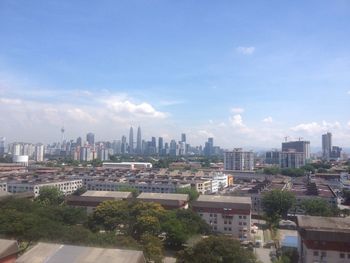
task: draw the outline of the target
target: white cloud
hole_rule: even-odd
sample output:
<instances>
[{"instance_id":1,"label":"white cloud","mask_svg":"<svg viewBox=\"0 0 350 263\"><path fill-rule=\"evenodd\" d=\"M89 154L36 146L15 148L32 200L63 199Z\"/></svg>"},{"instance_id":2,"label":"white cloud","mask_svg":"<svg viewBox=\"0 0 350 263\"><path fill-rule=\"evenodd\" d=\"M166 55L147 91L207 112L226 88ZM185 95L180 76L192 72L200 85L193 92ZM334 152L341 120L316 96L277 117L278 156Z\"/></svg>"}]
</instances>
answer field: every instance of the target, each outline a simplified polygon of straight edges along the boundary
<instances>
[{"instance_id":1,"label":"white cloud","mask_svg":"<svg viewBox=\"0 0 350 263\"><path fill-rule=\"evenodd\" d=\"M148 117L152 118L163 119L167 117L167 114L163 112L158 111L151 105L149 103L143 102L139 104L131 102L130 100L122 100L118 97L114 97L112 98L104 101L106 106L116 114L124 114L127 116L134 115L132 116L144 117Z\"/></svg>"},{"instance_id":2,"label":"white cloud","mask_svg":"<svg viewBox=\"0 0 350 263\"><path fill-rule=\"evenodd\" d=\"M76 121L86 122L91 123L96 123L97 121L92 115L85 111L79 108L73 108L67 110L67 116L72 119Z\"/></svg>"},{"instance_id":3,"label":"white cloud","mask_svg":"<svg viewBox=\"0 0 350 263\"><path fill-rule=\"evenodd\" d=\"M291 128L292 131L299 132L304 132L311 135L311 134L315 134L328 131L332 129L339 129L341 128L341 124L338 122L331 123L324 121L320 122L322 123L313 122L309 123L303 123L295 126Z\"/></svg>"},{"instance_id":4,"label":"white cloud","mask_svg":"<svg viewBox=\"0 0 350 263\"><path fill-rule=\"evenodd\" d=\"M236 51L239 53L246 55L252 55L255 51L255 47L252 46L248 47L240 46L236 48Z\"/></svg>"},{"instance_id":5,"label":"white cloud","mask_svg":"<svg viewBox=\"0 0 350 263\"><path fill-rule=\"evenodd\" d=\"M0 98L0 103L4 104L13 105L17 105L22 103L22 101L18 99L2 98Z\"/></svg>"},{"instance_id":6,"label":"white cloud","mask_svg":"<svg viewBox=\"0 0 350 263\"><path fill-rule=\"evenodd\" d=\"M264 123L272 123L273 121L272 117L270 116L267 117L262 120Z\"/></svg>"},{"instance_id":7,"label":"white cloud","mask_svg":"<svg viewBox=\"0 0 350 263\"><path fill-rule=\"evenodd\" d=\"M349 95L350 95L350 90L346 93Z\"/></svg>"},{"instance_id":8,"label":"white cloud","mask_svg":"<svg viewBox=\"0 0 350 263\"><path fill-rule=\"evenodd\" d=\"M198 133L199 136L204 139L211 137L215 137L214 134L206 130L199 130Z\"/></svg>"},{"instance_id":9,"label":"white cloud","mask_svg":"<svg viewBox=\"0 0 350 263\"><path fill-rule=\"evenodd\" d=\"M230 111L232 111L230 112L235 114L242 113L244 112L244 109L239 107L234 107L233 109L232 107Z\"/></svg>"},{"instance_id":10,"label":"white cloud","mask_svg":"<svg viewBox=\"0 0 350 263\"><path fill-rule=\"evenodd\" d=\"M161 100L159 103L159 105L164 106L171 106L183 104L186 102L182 100Z\"/></svg>"},{"instance_id":11,"label":"white cloud","mask_svg":"<svg viewBox=\"0 0 350 263\"><path fill-rule=\"evenodd\" d=\"M235 129L239 132L245 133L253 131L243 123L243 119L241 115L239 114L235 114L229 118L230 123L232 127L237 128Z\"/></svg>"}]
</instances>

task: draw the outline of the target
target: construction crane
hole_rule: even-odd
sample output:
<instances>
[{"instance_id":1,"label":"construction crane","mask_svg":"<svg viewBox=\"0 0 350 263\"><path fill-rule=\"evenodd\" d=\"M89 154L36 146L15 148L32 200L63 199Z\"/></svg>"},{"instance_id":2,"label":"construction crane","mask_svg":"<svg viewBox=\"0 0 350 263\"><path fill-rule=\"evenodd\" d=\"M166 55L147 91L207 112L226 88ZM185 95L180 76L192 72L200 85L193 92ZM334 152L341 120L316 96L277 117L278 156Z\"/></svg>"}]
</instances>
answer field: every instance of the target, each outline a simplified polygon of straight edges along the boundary
<instances>
[{"instance_id":1,"label":"construction crane","mask_svg":"<svg viewBox=\"0 0 350 263\"><path fill-rule=\"evenodd\" d=\"M284 138L285 142L287 142L289 137L290 136L285 136Z\"/></svg>"},{"instance_id":2,"label":"construction crane","mask_svg":"<svg viewBox=\"0 0 350 263\"><path fill-rule=\"evenodd\" d=\"M300 142L303 138L304 137L299 137L298 139Z\"/></svg>"}]
</instances>

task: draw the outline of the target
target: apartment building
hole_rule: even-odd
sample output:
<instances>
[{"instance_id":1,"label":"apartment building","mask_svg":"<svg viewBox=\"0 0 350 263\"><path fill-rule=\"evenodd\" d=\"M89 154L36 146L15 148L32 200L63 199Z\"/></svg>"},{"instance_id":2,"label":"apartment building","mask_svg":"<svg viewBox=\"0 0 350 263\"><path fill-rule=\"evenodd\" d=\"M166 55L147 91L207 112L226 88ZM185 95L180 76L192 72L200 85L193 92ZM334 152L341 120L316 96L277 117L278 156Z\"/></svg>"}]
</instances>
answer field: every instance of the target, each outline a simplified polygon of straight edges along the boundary
<instances>
[{"instance_id":1,"label":"apartment building","mask_svg":"<svg viewBox=\"0 0 350 263\"><path fill-rule=\"evenodd\" d=\"M241 240L249 240L251 231L251 198L249 197L221 196L217 195L200 195L198 199L192 205L193 209L212 227L213 231L232 235L232 236Z\"/></svg>"},{"instance_id":2,"label":"apartment building","mask_svg":"<svg viewBox=\"0 0 350 263\"><path fill-rule=\"evenodd\" d=\"M161 205L166 209L187 209L188 207L189 196L186 194L178 194L158 193L141 193L136 199L145 202L152 202L157 203Z\"/></svg>"}]
</instances>

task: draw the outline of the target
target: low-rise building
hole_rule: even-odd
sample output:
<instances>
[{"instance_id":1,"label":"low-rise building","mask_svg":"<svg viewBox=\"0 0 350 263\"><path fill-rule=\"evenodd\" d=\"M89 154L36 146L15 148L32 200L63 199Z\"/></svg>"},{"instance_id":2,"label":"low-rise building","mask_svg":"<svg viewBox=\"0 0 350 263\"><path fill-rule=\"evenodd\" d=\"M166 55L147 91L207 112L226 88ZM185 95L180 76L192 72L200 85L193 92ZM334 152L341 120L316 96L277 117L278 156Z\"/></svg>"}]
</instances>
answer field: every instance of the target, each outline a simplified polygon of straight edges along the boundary
<instances>
[{"instance_id":1,"label":"low-rise building","mask_svg":"<svg viewBox=\"0 0 350 263\"><path fill-rule=\"evenodd\" d=\"M8 192L12 193L33 192L36 198L40 193L40 189L43 187L56 187L66 195L71 194L83 186L83 183L81 179L59 179L57 180L49 180L45 181L37 180L20 180L8 181L7 186Z\"/></svg>"},{"instance_id":2,"label":"low-rise building","mask_svg":"<svg viewBox=\"0 0 350 263\"><path fill-rule=\"evenodd\" d=\"M350 218L319 217L311 216L298 216L297 220L299 239L298 250L299 248L300 262L303 263L325 262L334 263L345 263L350 262Z\"/></svg>"},{"instance_id":3,"label":"low-rise building","mask_svg":"<svg viewBox=\"0 0 350 263\"><path fill-rule=\"evenodd\" d=\"M132 198L132 193L130 192L126 192L106 191L88 191L86 192L80 196L70 195L66 197L66 203L69 205L77 207L81 207L86 208L86 209L88 213L92 213L97 206L103 202L109 200L114 201L123 200L127 200Z\"/></svg>"},{"instance_id":4,"label":"low-rise building","mask_svg":"<svg viewBox=\"0 0 350 263\"><path fill-rule=\"evenodd\" d=\"M144 256L142 251L131 250L111 249L100 248L94 247L90 247L67 245L60 244L38 243L38 244L18 258L16 262L19 263L27 263L31 262L40 263L55 263L59 262L80 263L86 262L113 263L146 263Z\"/></svg>"},{"instance_id":5,"label":"low-rise building","mask_svg":"<svg viewBox=\"0 0 350 263\"><path fill-rule=\"evenodd\" d=\"M139 200L145 202L152 202L157 203L161 205L166 209L187 209L188 207L189 196L186 194L176 194L156 193L142 193L136 198Z\"/></svg>"},{"instance_id":6,"label":"low-rise building","mask_svg":"<svg viewBox=\"0 0 350 263\"><path fill-rule=\"evenodd\" d=\"M193 209L212 227L213 231L232 235L232 236L241 240L245 240L250 239L251 225L251 197L222 196L216 195L200 195L198 199L192 205Z\"/></svg>"},{"instance_id":7,"label":"low-rise building","mask_svg":"<svg viewBox=\"0 0 350 263\"><path fill-rule=\"evenodd\" d=\"M132 170L137 169L151 169L152 167L152 163L144 162L126 162L116 163L108 162L104 162L103 165L104 168L115 169L128 169Z\"/></svg>"}]
</instances>

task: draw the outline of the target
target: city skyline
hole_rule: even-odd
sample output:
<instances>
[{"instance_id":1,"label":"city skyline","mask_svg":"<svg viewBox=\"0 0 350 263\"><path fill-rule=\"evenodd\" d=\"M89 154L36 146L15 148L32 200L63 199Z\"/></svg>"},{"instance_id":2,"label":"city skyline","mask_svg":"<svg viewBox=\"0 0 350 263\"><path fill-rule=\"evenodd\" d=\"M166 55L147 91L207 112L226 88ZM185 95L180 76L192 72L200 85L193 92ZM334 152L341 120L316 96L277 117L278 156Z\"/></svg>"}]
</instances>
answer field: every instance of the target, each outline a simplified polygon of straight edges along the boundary
<instances>
[{"instance_id":1,"label":"city skyline","mask_svg":"<svg viewBox=\"0 0 350 263\"><path fill-rule=\"evenodd\" d=\"M217 145L227 148L236 146L249 148L258 147L272 148L279 147L285 135L295 139L301 137L311 142L312 147L321 147L321 135L329 131L333 134L334 144L345 148L350 146L350 118L347 112L350 102L350 56L348 26L350 22L350 4L343 1L283 3L274 0L268 4L255 1L249 3L225 1L215 5L208 1L203 1L201 10L195 2L178 3L167 1L151 4L146 1L90 4L79 1L65 1L46 3L29 3L3 0L0 4L0 33L3 37L0 43L0 119L3 124L0 129L0 136L6 137L8 141L49 142L58 141L61 136L60 129L64 125L66 138L77 138L91 131L102 140L119 139L132 126L136 129L140 124L143 138L163 137L165 141L177 140L182 132L186 133L188 141L195 145L203 144L209 137L214 137Z\"/></svg>"}]
</instances>

